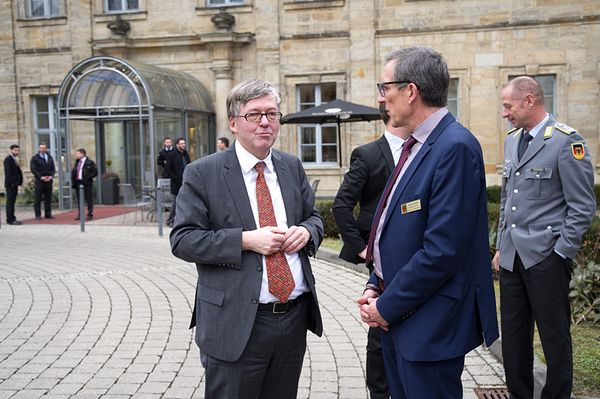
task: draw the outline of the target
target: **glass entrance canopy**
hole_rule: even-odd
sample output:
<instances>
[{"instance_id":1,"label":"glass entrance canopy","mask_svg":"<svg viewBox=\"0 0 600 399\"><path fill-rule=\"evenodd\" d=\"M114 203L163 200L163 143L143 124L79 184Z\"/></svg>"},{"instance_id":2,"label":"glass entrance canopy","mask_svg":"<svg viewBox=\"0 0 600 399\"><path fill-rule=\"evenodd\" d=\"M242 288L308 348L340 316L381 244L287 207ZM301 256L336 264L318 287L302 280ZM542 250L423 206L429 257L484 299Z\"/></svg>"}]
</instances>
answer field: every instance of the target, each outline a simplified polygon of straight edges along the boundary
<instances>
[{"instance_id":1,"label":"glass entrance canopy","mask_svg":"<svg viewBox=\"0 0 600 399\"><path fill-rule=\"evenodd\" d=\"M189 148L190 152L198 156L206 155L214 145L214 112L210 95L198 80L190 74L169 69L121 59L109 56L99 56L84 60L71 69L63 81L59 90L57 110L60 130L58 143L60 171L59 175L61 208L73 206L70 177L71 157L75 149L84 147L92 158L97 161L100 173L105 176L118 174L121 183L130 183L140 192L156 185L157 172L156 157L164 136L181 137L198 144L198 148ZM122 171L111 170L111 165L122 165ZM97 190L100 202L103 190ZM103 184L99 176L98 184Z\"/></svg>"}]
</instances>

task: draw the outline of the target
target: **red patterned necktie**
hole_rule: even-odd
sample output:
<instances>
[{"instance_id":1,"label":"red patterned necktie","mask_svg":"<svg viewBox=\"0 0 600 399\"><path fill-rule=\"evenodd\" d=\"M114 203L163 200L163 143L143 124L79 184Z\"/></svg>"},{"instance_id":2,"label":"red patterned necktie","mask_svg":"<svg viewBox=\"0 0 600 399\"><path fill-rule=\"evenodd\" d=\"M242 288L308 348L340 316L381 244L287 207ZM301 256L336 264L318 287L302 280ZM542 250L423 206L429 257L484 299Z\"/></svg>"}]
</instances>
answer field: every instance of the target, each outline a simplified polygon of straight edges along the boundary
<instances>
[{"instance_id":1,"label":"red patterned necktie","mask_svg":"<svg viewBox=\"0 0 600 399\"><path fill-rule=\"evenodd\" d=\"M403 167L409 157L411 149L418 141L411 135L405 142L403 145L400 157L398 162L380 200L374 219L373 219L369 236L366 257L366 262L368 266L373 261L373 248L377 230L383 211L387 203L388 198Z\"/></svg>"},{"instance_id":2,"label":"red patterned necktie","mask_svg":"<svg viewBox=\"0 0 600 399\"><path fill-rule=\"evenodd\" d=\"M265 257L266 259L267 274L269 287L269 292L279 299L282 302L286 302L295 287L295 283L288 264L285 254L280 251ZM257 204L259 217L260 228L269 226L276 227L277 225L271 195L265 179L264 170L266 166L265 162L260 162L255 165L255 169L257 170L256 191Z\"/></svg>"}]
</instances>

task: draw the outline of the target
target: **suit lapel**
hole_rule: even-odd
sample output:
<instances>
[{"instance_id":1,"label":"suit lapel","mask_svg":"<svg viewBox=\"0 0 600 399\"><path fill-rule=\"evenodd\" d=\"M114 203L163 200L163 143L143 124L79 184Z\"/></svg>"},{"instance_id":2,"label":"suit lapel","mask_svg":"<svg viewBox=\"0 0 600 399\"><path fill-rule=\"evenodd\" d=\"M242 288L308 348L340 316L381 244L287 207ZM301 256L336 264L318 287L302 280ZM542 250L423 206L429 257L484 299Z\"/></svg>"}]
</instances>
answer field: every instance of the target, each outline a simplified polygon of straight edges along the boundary
<instances>
[{"instance_id":1,"label":"suit lapel","mask_svg":"<svg viewBox=\"0 0 600 399\"><path fill-rule=\"evenodd\" d=\"M386 162L390 175L392 174L395 166L392 151L391 153L390 145L384 135L377 140L377 143L378 147L382 154Z\"/></svg>"},{"instance_id":2,"label":"suit lapel","mask_svg":"<svg viewBox=\"0 0 600 399\"><path fill-rule=\"evenodd\" d=\"M294 201L294 191L292 183L292 177L287 165L276 151L272 150L272 158L274 166L281 192L284 204L288 226L292 226L296 224L293 211L295 203L300 203Z\"/></svg>"},{"instance_id":3,"label":"suit lapel","mask_svg":"<svg viewBox=\"0 0 600 399\"><path fill-rule=\"evenodd\" d=\"M241 167L237 159L235 150L235 146L231 146L229 150L224 153L225 158L223 171L224 179L228 187L229 192L235 203L244 230L254 230L257 228L248 196L244 179L241 171Z\"/></svg>"},{"instance_id":4,"label":"suit lapel","mask_svg":"<svg viewBox=\"0 0 600 399\"><path fill-rule=\"evenodd\" d=\"M428 137L402 176L395 190L388 206L388 210L393 210L395 207L407 185L418 168L420 164L430 151L435 142L449 124L455 120L453 116L448 112L442 119ZM387 211L384 223L387 223L387 221L393 212Z\"/></svg>"}]
</instances>

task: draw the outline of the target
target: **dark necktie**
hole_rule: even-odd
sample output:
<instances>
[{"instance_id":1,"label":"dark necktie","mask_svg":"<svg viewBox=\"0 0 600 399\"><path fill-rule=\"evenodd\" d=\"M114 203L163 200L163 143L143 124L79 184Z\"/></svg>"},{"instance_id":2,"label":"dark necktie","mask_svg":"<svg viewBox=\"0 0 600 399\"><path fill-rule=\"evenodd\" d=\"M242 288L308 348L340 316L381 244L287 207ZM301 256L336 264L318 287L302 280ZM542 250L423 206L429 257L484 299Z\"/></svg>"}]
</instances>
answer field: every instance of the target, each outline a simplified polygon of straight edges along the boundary
<instances>
[{"instance_id":1,"label":"dark necktie","mask_svg":"<svg viewBox=\"0 0 600 399\"><path fill-rule=\"evenodd\" d=\"M411 135L405 142L402 148L401 154L397 164L380 200L377 210L372 223L368 241L366 260L367 266L373 261L373 248L377 230L383 211L385 208L388 198L403 167L409 157L411 149L418 141Z\"/></svg>"},{"instance_id":2,"label":"dark necktie","mask_svg":"<svg viewBox=\"0 0 600 399\"><path fill-rule=\"evenodd\" d=\"M269 287L269 292L279 299L282 302L286 302L295 287L295 283L288 264L285 254L280 251L265 257L266 259L267 274ZM271 195L265 179L264 170L267 165L263 162L259 162L254 166L258 173L256 183L256 195L260 227L277 226Z\"/></svg>"},{"instance_id":3,"label":"dark necktie","mask_svg":"<svg viewBox=\"0 0 600 399\"><path fill-rule=\"evenodd\" d=\"M529 143L533 138L529 133L524 131L524 132L519 142L518 151L518 160L520 161L523 155L526 151L528 147Z\"/></svg>"}]
</instances>

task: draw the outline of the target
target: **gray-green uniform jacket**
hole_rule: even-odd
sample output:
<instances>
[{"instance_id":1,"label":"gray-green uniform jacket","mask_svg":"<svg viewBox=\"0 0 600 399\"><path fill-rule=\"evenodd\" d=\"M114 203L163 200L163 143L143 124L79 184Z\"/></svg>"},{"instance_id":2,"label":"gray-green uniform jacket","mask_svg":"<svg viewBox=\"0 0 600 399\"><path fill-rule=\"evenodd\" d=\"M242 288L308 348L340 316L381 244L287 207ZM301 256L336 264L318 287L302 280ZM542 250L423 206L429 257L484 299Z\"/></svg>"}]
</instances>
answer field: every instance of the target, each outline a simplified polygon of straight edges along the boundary
<instances>
[{"instance_id":1,"label":"gray-green uniform jacket","mask_svg":"<svg viewBox=\"0 0 600 399\"><path fill-rule=\"evenodd\" d=\"M520 162L517 157L518 145L523 129L512 129L505 142L505 155L497 248L500 252L500 266L512 272L516 251L519 255L525 267L530 268L544 259L554 250L565 257L574 258L580 246L582 236L587 230L594 215L596 206L593 184L594 179L593 168L583 137L570 127L555 121L551 114L549 120L531 142Z\"/></svg>"}]
</instances>

